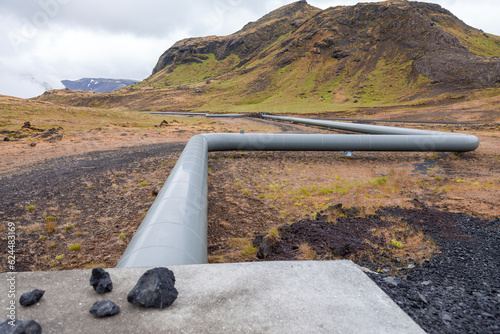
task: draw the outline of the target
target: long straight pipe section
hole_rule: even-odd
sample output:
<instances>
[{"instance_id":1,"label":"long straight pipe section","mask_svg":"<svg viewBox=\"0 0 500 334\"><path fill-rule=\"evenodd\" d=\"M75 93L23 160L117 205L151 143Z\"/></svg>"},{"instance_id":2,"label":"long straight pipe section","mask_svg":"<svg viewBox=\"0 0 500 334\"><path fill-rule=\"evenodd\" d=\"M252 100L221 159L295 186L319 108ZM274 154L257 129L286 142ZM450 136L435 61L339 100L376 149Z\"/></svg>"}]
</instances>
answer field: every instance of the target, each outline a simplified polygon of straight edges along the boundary
<instances>
[{"instance_id":1,"label":"long straight pipe section","mask_svg":"<svg viewBox=\"0 0 500 334\"><path fill-rule=\"evenodd\" d=\"M260 134L206 134L193 136L189 141L174 168L130 243L117 266L121 268L198 264L207 263L207 172L209 151L249 150L256 151L453 151L460 152L475 150L480 143L475 136L437 133L427 134L409 135L344 135Z\"/></svg>"},{"instance_id":2,"label":"long straight pipe section","mask_svg":"<svg viewBox=\"0 0 500 334\"><path fill-rule=\"evenodd\" d=\"M299 123L323 127L361 133L374 134L401 135L443 135L447 136L452 135L472 136L465 134L459 134L444 132L402 128L394 127L349 123L341 122L299 118L268 115L263 114L261 118L275 120L286 121L294 123Z\"/></svg>"}]
</instances>

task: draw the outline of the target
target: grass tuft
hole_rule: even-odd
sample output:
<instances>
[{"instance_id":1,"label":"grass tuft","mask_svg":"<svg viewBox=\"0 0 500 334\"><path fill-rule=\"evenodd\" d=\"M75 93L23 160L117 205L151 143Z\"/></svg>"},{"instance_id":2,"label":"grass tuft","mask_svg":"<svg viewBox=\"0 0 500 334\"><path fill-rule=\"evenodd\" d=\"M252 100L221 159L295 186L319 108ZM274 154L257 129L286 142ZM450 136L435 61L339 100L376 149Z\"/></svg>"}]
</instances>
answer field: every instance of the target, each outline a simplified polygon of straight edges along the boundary
<instances>
[{"instance_id":1,"label":"grass tuft","mask_svg":"<svg viewBox=\"0 0 500 334\"><path fill-rule=\"evenodd\" d=\"M316 255L314 251L309 244L305 243L304 243L299 246L299 253L297 257L300 260L307 261L311 261L316 259Z\"/></svg>"},{"instance_id":2,"label":"grass tuft","mask_svg":"<svg viewBox=\"0 0 500 334\"><path fill-rule=\"evenodd\" d=\"M77 251L81 249L81 244L77 243L79 244L72 244L67 247L72 251Z\"/></svg>"},{"instance_id":3,"label":"grass tuft","mask_svg":"<svg viewBox=\"0 0 500 334\"><path fill-rule=\"evenodd\" d=\"M47 221L45 224L45 229L48 233L52 233L56 231L56 225L55 221Z\"/></svg>"},{"instance_id":4,"label":"grass tuft","mask_svg":"<svg viewBox=\"0 0 500 334\"><path fill-rule=\"evenodd\" d=\"M403 248L405 246L402 243L394 239L391 241L391 245L399 249Z\"/></svg>"}]
</instances>

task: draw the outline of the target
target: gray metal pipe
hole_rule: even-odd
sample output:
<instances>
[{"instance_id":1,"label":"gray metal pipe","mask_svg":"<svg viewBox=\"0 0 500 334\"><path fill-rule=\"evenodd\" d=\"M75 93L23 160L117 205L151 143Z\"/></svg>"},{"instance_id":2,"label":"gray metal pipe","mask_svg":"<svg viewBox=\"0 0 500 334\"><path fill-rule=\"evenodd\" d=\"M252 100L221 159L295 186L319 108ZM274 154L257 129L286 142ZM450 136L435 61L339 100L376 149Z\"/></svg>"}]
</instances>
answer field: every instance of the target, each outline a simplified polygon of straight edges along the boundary
<instances>
[{"instance_id":1,"label":"gray metal pipe","mask_svg":"<svg viewBox=\"0 0 500 334\"><path fill-rule=\"evenodd\" d=\"M207 171L209 151L247 150L270 151L469 151L478 148L479 142L475 136L438 133L420 135L422 134L401 135L308 135L286 134L210 134L196 135L190 139L178 161L126 250L117 266L121 268L177 265L206 263L207 259ZM361 131L373 131L362 127Z\"/></svg>"},{"instance_id":2,"label":"gray metal pipe","mask_svg":"<svg viewBox=\"0 0 500 334\"><path fill-rule=\"evenodd\" d=\"M333 135L313 134L309 135L297 134L251 134L247 135L237 134L202 134L208 141L208 151L252 150L265 151L404 151L463 152L475 150L479 144L479 140L474 136L458 134L449 134L445 136L439 133L434 135Z\"/></svg>"},{"instance_id":3,"label":"gray metal pipe","mask_svg":"<svg viewBox=\"0 0 500 334\"><path fill-rule=\"evenodd\" d=\"M161 112L145 111L141 111L141 113L150 114L158 114L169 115L173 115L192 116L205 116L208 114L204 113L198 113L180 112Z\"/></svg>"},{"instance_id":4,"label":"gray metal pipe","mask_svg":"<svg viewBox=\"0 0 500 334\"><path fill-rule=\"evenodd\" d=\"M201 116L209 118L244 118L249 116L246 114L216 114L200 113L178 112L159 112L145 111L141 111L141 113L149 114L168 115L190 116Z\"/></svg>"},{"instance_id":5,"label":"gray metal pipe","mask_svg":"<svg viewBox=\"0 0 500 334\"><path fill-rule=\"evenodd\" d=\"M453 135L454 133L412 129L393 127L362 124L347 123L341 122L310 119L299 118L267 115L263 114L262 118L266 119L286 121L311 125L329 128L362 133L373 134L402 135L436 135L440 134L448 136L449 135ZM466 134L454 134L458 135L471 136Z\"/></svg>"},{"instance_id":6,"label":"gray metal pipe","mask_svg":"<svg viewBox=\"0 0 500 334\"><path fill-rule=\"evenodd\" d=\"M245 114L244 114L206 114L205 116L208 118L245 118L249 116Z\"/></svg>"}]
</instances>

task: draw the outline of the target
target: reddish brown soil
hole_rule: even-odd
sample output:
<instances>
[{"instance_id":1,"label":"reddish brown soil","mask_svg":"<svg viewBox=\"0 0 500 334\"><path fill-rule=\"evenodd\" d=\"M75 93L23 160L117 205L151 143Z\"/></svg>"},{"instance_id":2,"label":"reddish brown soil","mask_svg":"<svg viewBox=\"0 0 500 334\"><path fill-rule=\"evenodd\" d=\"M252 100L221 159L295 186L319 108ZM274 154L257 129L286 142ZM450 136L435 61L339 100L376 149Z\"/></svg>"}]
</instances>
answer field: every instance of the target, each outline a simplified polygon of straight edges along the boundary
<instances>
[{"instance_id":1,"label":"reddish brown soil","mask_svg":"<svg viewBox=\"0 0 500 334\"><path fill-rule=\"evenodd\" d=\"M354 160L342 159L340 152L241 152L211 153L209 164L209 261L218 262L257 260L250 244L254 237L285 224L296 222L338 203L343 203L344 207L361 206L365 215L373 214L377 208L386 206L415 207L415 198L426 206L488 218L498 216L499 185L498 168L500 140L496 128L459 128L465 132L477 134L483 143L476 152L459 155L435 155L431 153L381 153L357 152ZM10 150L3 162L14 167L2 173L0 185L0 215L3 221L16 223L18 237L18 270L76 269L99 265L114 267L154 199L153 192L161 187L182 149L182 145L163 143L146 146L150 137L138 137L131 133L123 137L130 141L105 141L110 134L97 131L90 135L101 136L97 146L79 146L86 136L47 143L37 139L37 147L28 147L27 141L1 143ZM271 129L291 132L325 132L319 129L277 123ZM232 120L228 127L236 128L267 127L261 122ZM114 143L139 144L143 146L118 148ZM73 148L86 147L82 154L72 155ZM69 246L81 244L81 250L71 251ZM173 139L157 136L155 140L168 142ZM28 166L23 164L23 156L32 164ZM37 154L22 153L28 148ZM2 244L6 243L6 235L2 233ZM7 271L6 264L1 263L2 270Z\"/></svg>"}]
</instances>

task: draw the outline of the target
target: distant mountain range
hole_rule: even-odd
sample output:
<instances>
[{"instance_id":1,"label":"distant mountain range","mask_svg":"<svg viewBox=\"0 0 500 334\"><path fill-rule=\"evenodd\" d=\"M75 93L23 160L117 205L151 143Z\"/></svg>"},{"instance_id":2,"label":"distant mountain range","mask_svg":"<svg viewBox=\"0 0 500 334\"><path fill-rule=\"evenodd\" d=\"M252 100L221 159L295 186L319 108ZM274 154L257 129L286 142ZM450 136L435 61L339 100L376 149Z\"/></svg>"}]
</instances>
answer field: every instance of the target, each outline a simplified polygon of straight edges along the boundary
<instances>
[{"instance_id":1,"label":"distant mountain range","mask_svg":"<svg viewBox=\"0 0 500 334\"><path fill-rule=\"evenodd\" d=\"M66 88L71 90L101 93L109 92L113 92L120 89L125 87L130 86L138 82L134 80L120 79L86 78L81 79L73 81L69 80L65 80L61 81Z\"/></svg>"}]
</instances>

